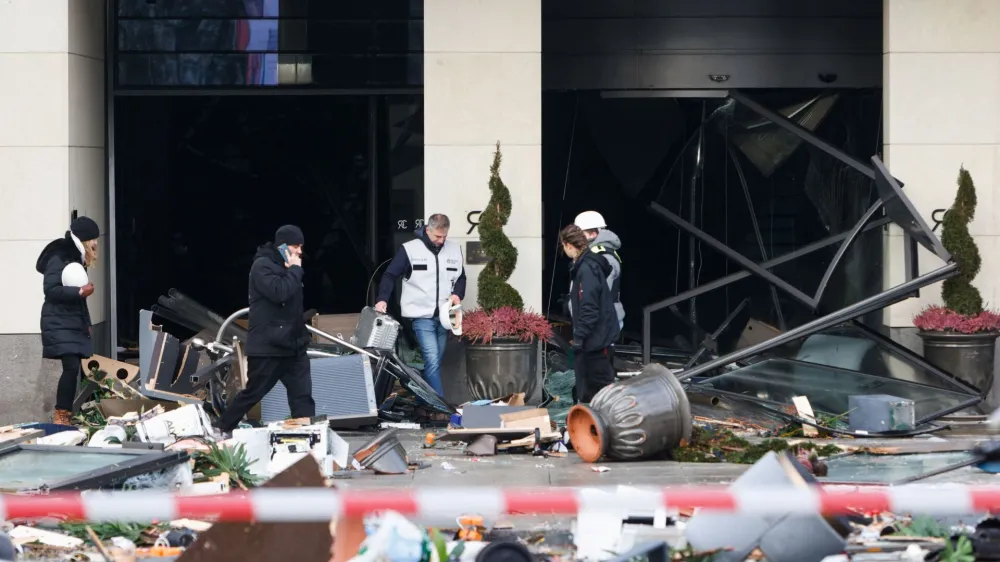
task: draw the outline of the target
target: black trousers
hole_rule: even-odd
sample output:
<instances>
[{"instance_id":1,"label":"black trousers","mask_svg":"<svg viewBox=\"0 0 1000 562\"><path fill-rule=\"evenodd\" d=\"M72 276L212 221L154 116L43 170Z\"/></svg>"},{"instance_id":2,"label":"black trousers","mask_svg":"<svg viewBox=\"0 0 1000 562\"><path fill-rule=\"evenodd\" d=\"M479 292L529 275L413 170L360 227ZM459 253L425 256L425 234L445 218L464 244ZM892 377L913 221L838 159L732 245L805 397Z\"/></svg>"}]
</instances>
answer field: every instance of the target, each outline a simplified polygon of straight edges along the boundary
<instances>
[{"instance_id":1,"label":"black trousers","mask_svg":"<svg viewBox=\"0 0 1000 562\"><path fill-rule=\"evenodd\" d=\"M55 408L61 410L72 411L79 381L82 376L82 371L81 356L69 354L61 357L62 371L57 387Z\"/></svg>"},{"instance_id":2,"label":"black trousers","mask_svg":"<svg viewBox=\"0 0 1000 562\"><path fill-rule=\"evenodd\" d=\"M315 416L315 404L312 394L312 386L309 358L304 354L300 356L284 357L248 357L247 387L238 393L223 413L219 420L219 430L229 432L236 428L247 413L271 391L278 382L282 383L286 391L292 418L311 417Z\"/></svg>"},{"instance_id":3,"label":"black trousers","mask_svg":"<svg viewBox=\"0 0 1000 562\"><path fill-rule=\"evenodd\" d=\"M615 381L615 374L611 361L611 352L609 348L591 352L576 351L574 359L575 383L575 398L577 403L589 403L598 392Z\"/></svg>"}]
</instances>

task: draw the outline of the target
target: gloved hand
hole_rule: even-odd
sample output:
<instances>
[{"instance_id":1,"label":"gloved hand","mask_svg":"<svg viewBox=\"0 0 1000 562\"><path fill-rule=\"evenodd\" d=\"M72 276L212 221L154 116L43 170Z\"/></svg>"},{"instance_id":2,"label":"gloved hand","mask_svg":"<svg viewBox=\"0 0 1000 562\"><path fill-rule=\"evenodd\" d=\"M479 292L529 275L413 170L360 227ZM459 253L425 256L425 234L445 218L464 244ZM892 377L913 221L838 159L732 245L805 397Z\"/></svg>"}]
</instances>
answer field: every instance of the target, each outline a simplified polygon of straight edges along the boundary
<instances>
[{"instance_id":1,"label":"gloved hand","mask_svg":"<svg viewBox=\"0 0 1000 562\"><path fill-rule=\"evenodd\" d=\"M95 289L92 282L80 288L80 293L81 297L86 298L92 295Z\"/></svg>"}]
</instances>

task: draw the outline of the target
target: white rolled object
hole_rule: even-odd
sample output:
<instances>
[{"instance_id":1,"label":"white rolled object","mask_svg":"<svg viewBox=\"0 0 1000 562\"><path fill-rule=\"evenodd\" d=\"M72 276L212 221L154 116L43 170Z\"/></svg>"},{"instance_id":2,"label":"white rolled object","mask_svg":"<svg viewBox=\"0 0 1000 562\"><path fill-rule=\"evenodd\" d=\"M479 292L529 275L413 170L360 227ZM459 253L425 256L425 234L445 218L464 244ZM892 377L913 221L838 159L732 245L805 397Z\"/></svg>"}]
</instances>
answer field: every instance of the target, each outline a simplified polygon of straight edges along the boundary
<instances>
[{"instance_id":1,"label":"white rolled object","mask_svg":"<svg viewBox=\"0 0 1000 562\"><path fill-rule=\"evenodd\" d=\"M80 263L72 262L65 266L62 272L61 279L63 286L72 287L81 287L86 286L89 282L89 278L85 268Z\"/></svg>"},{"instance_id":2,"label":"white rolled object","mask_svg":"<svg viewBox=\"0 0 1000 562\"><path fill-rule=\"evenodd\" d=\"M462 336L462 308L461 304L452 306L449 301L444 301L439 307L439 321L445 329L450 330L455 336Z\"/></svg>"}]
</instances>

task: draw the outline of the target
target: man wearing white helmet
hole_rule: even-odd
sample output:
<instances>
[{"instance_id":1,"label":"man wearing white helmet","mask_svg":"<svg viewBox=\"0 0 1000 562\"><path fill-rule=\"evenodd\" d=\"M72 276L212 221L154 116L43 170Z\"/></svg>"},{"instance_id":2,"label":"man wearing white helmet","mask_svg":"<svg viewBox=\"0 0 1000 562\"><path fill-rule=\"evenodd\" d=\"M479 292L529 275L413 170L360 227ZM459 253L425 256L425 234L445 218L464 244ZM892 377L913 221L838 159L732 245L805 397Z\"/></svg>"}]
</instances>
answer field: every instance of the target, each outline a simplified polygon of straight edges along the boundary
<instances>
[{"instance_id":1,"label":"man wearing white helmet","mask_svg":"<svg viewBox=\"0 0 1000 562\"><path fill-rule=\"evenodd\" d=\"M574 224L583 230L589 242L589 251L600 254L608 261L612 268L612 272L608 276L607 280L614 299L614 306L618 317L620 329L623 328L623 322L625 314L620 297L621 267L622 261L618 253L621 247L621 240L614 232L608 229L604 218L598 211L585 211L576 216Z\"/></svg>"}]
</instances>

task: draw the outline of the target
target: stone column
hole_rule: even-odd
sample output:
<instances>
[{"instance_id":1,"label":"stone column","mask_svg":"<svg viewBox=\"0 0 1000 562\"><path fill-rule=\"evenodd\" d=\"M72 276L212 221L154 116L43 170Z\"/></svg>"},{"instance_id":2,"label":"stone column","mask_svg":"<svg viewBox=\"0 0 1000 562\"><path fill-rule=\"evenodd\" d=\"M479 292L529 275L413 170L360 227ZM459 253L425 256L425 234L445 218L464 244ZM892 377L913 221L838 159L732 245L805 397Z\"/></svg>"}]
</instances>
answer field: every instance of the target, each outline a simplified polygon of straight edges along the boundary
<instances>
[{"instance_id":1,"label":"stone column","mask_svg":"<svg viewBox=\"0 0 1000 562\"><path fill-rule=\"evenodd\" d=\"M518 265L509 282L520 292L527 307L542 311L541 177L541 0L424 0L424 46L425 214L446 213L452 221L450 238L465 247L467 241L478 240L478 230L471 230L467 215L483 209L489 198L489 169L496 142L500 141L503 155L502 176L512 195L513 211L505 231L519 251ZM476 306L476 277L483 266L466 265L469 287L465 301L467 310Z\"/></svg>"},{"instance_id":2,"label":"stone column","mask_svg":"<svg viewBox=\"0 0 1000 562\"><path fill-rule=\"evenodd\" d=\"M104 2L100 0L8 0L0 4L0 142L0 263L4 263L0 291L0 393L0 424L42 420L53 408L59 364L42 360L39 333L39 315L43 297L41 275L34 270L41 248L67 230L72 210L93 217L107 232L104 144ZM106 325L107 236L101 236L101 262L90 275L97 288L89 303L98 336Z\"/></svg>"},{"instance_id":3,"label":"stone column","mask_svg":"<svg viewBox=\"0 0 1000 562\"><path fill-rule=\"evenodd\" d=\"M953 201L960 165L971 173L977 189L978 209L970 228L983 257L982 268L975 282L988 306L996 306L1000 284L1000 228L996 194L1000 144L1000 52L1000 2L993 0L884 0L884 137L886 161L893 175L905 183L904 191L926 221L933 227ZM911 318L925 305L941 302L940 284L923 290L919 299L910 299L887 310L885 320L895 336L909 346L920 349ZM902 281L904 255L901 231L894 227L887 238L886 269L887 284L896 285ZM941 265L939 260L921 248L920 269L925 273Z\"/></svg>"}]
</instances>

